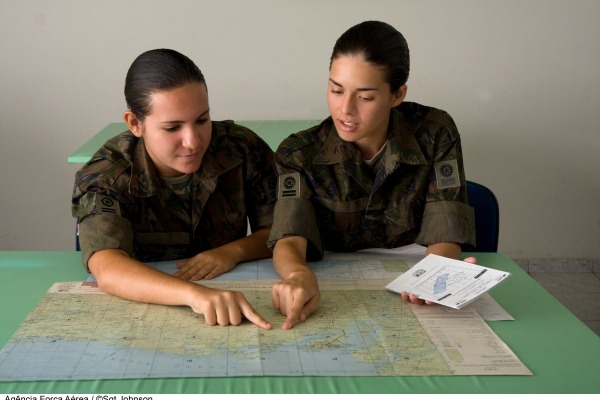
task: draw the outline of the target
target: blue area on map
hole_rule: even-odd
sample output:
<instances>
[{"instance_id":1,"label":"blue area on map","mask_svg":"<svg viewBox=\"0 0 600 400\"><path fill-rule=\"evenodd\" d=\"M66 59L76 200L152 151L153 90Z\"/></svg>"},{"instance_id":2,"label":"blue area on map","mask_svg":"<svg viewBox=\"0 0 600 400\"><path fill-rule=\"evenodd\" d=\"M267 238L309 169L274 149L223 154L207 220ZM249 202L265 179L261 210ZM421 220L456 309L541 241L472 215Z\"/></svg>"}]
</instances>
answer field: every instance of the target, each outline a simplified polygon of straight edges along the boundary
<instances>
[{"instance_id":1,"label":"blue area on map","mask_svg":"<svg viewBox=\"0 0 600 400\"><path fill-rule=\"evenodd\" d=\"M434 285L434 294L437 294L442 293L446 291L447 283L447 282L449 275L450 274L446 273L445 274L438 276Z\"/></svg>"}]
</instances>

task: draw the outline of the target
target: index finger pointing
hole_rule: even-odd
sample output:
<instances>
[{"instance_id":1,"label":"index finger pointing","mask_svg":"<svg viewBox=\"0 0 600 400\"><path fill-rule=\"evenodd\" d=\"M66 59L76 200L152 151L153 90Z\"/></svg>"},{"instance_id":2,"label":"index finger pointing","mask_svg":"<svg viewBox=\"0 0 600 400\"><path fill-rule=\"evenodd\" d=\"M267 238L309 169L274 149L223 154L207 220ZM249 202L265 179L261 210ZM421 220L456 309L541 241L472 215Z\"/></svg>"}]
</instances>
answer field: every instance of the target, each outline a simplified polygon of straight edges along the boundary
<instances>
[{"instance_id":1,"label":"index finger pointing","mask_svg":"<svg viewBox=\"0 0 600 400\"><path fill-rule=\"evenodd\" d=\"M245 298L239 304L242 314L251 322L260 327L264 329L271 329L272 325L268 321L258 314Z\"/></svg>"},{"instance_id":2,"label":"index finger pointing","mask_svg":"<svg viewBox=\"0 0 600 400\"><path fill-rule=\"evenodd\" d=\"M304 305L303 304L297 305L299 304L292 304L288 313L286 307L286 321L285 319L283 326L282 324L282 329L286 330L291 329L300 318L300 315L303 309Z\"/></svg>"}]
</instances>

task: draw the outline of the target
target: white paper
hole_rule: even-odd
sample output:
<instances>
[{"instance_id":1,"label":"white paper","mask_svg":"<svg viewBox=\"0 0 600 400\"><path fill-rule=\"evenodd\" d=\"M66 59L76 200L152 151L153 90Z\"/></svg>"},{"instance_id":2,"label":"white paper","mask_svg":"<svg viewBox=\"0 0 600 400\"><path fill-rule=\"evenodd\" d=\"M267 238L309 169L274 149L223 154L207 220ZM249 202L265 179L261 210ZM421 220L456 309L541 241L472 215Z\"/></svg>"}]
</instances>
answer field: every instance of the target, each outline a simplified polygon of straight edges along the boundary
<instances>
[{"instance_id":1,"label":"white paper","mask_svg":"<svg viewBox=\"0 0 600 400\"><path fill-rule=\"evenodd\" d=\"M476 311L485 321L497 321L516 320L505 310L487 293L478 298L470 304L462 309L472 309ZM431 308L429 307L421 307L424 308Z\"/></svg>"},{"instance_id":2,"label":"white paper","mask_svg":"<svg viewBox=\"0 0 600 400\"><path fill-rule=\"evenodd\" d=\"M523 364L515 354L480 317L474 309L457 310L439 307L425 307L412 304L411 308L422 326L452 371L456 375L532 375L531 371Z\"/></svg>"},{"instance_id":3,"label":"white paper","mask_svg":"<svg viewBox=\"0 0 600 400\"><path fill-rule=\"evenodd\" d=\"M509 277L511 273L436 255L430 254L386 286L387 289L398 293L405 292L416 295L421 299L431 301L439 304L458 309L470 303Z\"/></svg>"}]
</instances>

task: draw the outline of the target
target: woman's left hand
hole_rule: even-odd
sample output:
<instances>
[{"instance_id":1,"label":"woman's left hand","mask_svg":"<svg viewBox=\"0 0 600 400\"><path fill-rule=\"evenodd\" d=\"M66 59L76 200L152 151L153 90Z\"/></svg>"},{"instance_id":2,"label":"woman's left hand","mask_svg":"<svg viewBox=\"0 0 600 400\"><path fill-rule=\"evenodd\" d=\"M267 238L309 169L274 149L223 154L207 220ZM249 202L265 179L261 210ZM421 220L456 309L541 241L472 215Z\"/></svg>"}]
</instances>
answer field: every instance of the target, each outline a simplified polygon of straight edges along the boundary
<instances>
[{"instance_id":1,"label":"woman's left hand","mask_svg":"<svg viewBox=\"0 0 600 400\"><path fill-rule=\"evenodd\" d=\"M406 301L410 301L412 303L421 305L424 304L430 305L435 303L430 301L426 301L418 298L416 295L407 293L408 292L402 292L401 295L402 300ZM467 257L462 261L470 263L475 264L477 263L477 259L474 257Z\"/></svg>"},{"instance_id":2,"label":"woman's left hand","mask_svg":"<svg viewBox=\"0 0 600 400\"><path fill-rule=\"evenodd\" d=\"M233 269L237 264L237 259L225 250L217 248L200 253L189 259L175 263L178 269L173 276L177 276L183 279L196 281L203 279L211 279L216 277Z\"/></svg>"}]
</instances>

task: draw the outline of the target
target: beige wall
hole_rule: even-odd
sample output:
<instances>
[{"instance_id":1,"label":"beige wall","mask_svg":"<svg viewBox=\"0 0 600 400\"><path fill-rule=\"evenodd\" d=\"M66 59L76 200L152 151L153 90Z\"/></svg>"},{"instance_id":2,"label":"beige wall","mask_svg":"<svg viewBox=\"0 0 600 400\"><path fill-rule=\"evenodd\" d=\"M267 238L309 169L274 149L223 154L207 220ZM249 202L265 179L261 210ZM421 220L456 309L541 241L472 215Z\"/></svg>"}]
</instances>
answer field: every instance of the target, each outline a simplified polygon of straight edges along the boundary
<instances>
[{"instance_id":1,"label":"beige wall","mask_svg":"<svg viewBox=\"0 0 600 400\"><path fill-rule=\"evenodd\" d=\"M501 202L500 251L515 258L600 258L600 1L544 1L287 1L273 0L251 1L114 1L22 1L0 0L0 250L69 250L73 248L73 222L68 205L76 166L66 164L67 155L109 122L120 121L124 105L122 90L125 73L133 59L144 50L160 47L176 48L194 59L207 76L213 119L313 119L327 116L325 97L328 60L335 39L348 27L364 19L381 19L403 31L411 47L412 63L408 99L445 109L453 116L462 135L467 177L492 187Z\"/></svg>"}]
</instances>

